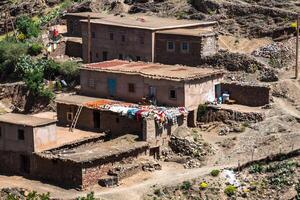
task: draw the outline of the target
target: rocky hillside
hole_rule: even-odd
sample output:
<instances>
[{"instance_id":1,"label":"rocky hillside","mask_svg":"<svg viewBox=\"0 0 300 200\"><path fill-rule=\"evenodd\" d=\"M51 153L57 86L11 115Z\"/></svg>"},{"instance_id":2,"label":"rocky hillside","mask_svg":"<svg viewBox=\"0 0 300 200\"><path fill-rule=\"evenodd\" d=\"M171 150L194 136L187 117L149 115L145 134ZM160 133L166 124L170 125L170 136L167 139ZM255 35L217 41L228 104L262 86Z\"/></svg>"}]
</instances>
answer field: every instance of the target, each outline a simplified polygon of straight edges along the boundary
<instances>
[{"instance_id":1,"label":"rocky hillside","mask_svg":"<svg viewBox=\"0 0 300 200\"><path fill-rule=\"evenodd\" d=\"M291 0L202 0L156 0L152 1L148 0L62 0L36 0L32 1L18 0L4 0L0 2L0 10L2 14L0 17L0 34L5 31L4 26L6 17L4 11L8 11L10 17L8 21L14 21L18 15L29 14L32 16L41 16L47 14L60 5L64 3L64 13L67 9L70 12L87 11L119 13L144 13L166 17L171 17L201 20L217 20L220 24L220 32L237 36L258 37L263 37L270 36L274 38L279 38L285 35L294 33L294 28L290 25L295 21L296 13L300 11L300 2ZM11 23L9 23L9 29L11 30Z\"/></svg>"}]
</instances>

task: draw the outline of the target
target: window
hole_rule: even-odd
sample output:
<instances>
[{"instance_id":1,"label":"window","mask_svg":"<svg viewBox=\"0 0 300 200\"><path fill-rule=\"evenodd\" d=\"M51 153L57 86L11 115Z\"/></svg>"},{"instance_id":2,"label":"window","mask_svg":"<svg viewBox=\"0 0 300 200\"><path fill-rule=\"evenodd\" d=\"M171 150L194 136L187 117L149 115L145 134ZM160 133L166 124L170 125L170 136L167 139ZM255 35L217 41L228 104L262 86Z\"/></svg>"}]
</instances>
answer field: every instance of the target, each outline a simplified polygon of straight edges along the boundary
<instances>
[{"instance_id":1,"label":"window","mask_svg":"<svg viewBox=\"0 0 300 200\"><path fill-rule=\"evenodd\" d=\"M176 90L172 89L171 91L170 89L169 95L170 99L176 99L177 97Z\"/></svg>"},{"instance_id":2,"label":"window","mask_svg":"<svg viewBox=\"0 0 300 200\"><path fill-rule=\"evenodd\" d=\"M175 43L171 41L168 41L167 44L167 51L174 51L175 49Z\"/></svg>"},{"instance_id":3,"label":"window","mask_svg":"<svg viewBox=\"0 0 300 200\"><path fill-rule=\"evenodd\" d=\"M125 35L122 35L121 37L121 41L124 42L125 42Z\"/></svg>"},{"instance_id":4,"label":"window","mask_svg":"<svg viewBox=\"0 0 300 200\"><path fill-rule=\"evenodd\" d=\"M189 43L187 42L182 42L181 45L181 52L186 53L190 52L189 51Z\"/></svg>"},{"instance_id":5,"label":"window","mask_svg":"<svg viewBox=\"0 0 300 200\"><path fill-rule=\"evenodd\" d=\"M93 88L95 87L95 80L93 79L89 79L88 82L88 87Z\"/></svg>"},{"instance_id":6,"label":"window","mask_svg":"<svg viewBox=\"0 0 300 200\"><path fill-rule=\"evenodd\" d=\"M18 129L18 140L24 140L25 138L24 134L24 130L22 129Z\"/></svg>"},{"instance_id":7,"label":"window","mask_svg":"<svg viewBox=\"0 0 300 200\"><path fill-rule=\"evenodd\" d=\"M119 59L122 60L123 60L123 54L119 54Z\"/></svg>"},{"instance_id":8,"label":"window","mask_svg":"<svg viewBox=\"0 0 300 200\"><path fill-rule=\"evenodd\" d=\"M116 119L116 123L119 123L119 118L117 117Z\"/></svg>"},{"instance_id":9,"label":"window","mask_svg":"<svg viewBox=\"0 0 300 200\"><path fill-rule=\"evenodd\" d=\"M140 56L136 56L136 61L140 61L141 60Z\"/></svg>"},{"instance_id":10,"label":"window","mask_svg":"<svg viewBox=\"0 0 300 200\"><path fill-rule=\"evenodd\" d=\"M0 140L2 137L2 127L0 127Z\"/></svg>"},{"instance_id":11,"label":"window","mask_svg":"<svg viewBox=\"0 0 300 200\"><path fill-rule=\"evenodd\" d=\"M96 58L99 58L99 54L97 52L96 54Z\"/></svg>"},{"instance_id":12,"label":"window","mask_svg":"<svg viewBox=\"0 0 300 200\"><path fill-rule=\"evenodd\" d=\"M135 85L133 83L129 83L128 86L128 90L130 93L134 93L135 91Z\"/></svg>"},{"instance_id":13,"label":"window","mask_svg":"<svg viewBox=\"0 0 300 200\"><path fill-rule=\"evenodd\" d=\"M112 40L114 39L114 34L112 33L111 32L109 36L111 41Z\"/></svg>"},{"instance_id":14,"label":"window","mask_svg":"<svg viewBox=\"0 0 300 200\"><path fill-rule=\"evenodd\" d=\"M67 112L67 120L69 121L73 121L73 112Z\"/></svg>"},{"instance_id":15,"label":"window","mask_svg":"<svg viewBox=\"0 0 300 200\"><path fill-rule=\"evenodd\" d=\"M92 32L92 38L95 38L96 36L95 32Z\"/></svg>"}]
</instances>

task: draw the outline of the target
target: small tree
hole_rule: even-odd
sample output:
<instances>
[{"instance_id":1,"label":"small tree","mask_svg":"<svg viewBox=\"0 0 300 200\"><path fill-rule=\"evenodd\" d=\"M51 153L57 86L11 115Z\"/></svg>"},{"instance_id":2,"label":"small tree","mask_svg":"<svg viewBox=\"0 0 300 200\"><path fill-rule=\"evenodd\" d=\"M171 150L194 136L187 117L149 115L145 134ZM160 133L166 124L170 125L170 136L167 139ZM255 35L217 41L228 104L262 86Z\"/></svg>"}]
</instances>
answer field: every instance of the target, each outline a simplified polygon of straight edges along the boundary
<instances>
[{"instance_id":1,"label":"small tree","mask_svg":"<svg viewBox=\"0 0 300 200\"><path fill-rule=\"evenodd\" d=\"M38 36L40 32L40 24L33 21L29 16L23 15L18 17L17 16L16 23L16 27L19 32L23 33L26 37L26 38L37 37L39 37Z\"/></svg>"}]
</instances>

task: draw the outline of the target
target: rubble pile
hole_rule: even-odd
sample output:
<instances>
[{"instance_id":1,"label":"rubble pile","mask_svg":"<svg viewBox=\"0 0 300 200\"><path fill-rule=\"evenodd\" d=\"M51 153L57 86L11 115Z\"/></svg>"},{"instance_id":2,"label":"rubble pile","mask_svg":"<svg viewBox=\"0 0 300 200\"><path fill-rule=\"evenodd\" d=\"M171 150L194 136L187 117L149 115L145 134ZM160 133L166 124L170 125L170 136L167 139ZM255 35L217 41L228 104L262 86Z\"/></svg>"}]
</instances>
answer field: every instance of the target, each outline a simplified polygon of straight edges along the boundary
<instances>
[{"instance_id":1,"label":"rubble pile","mask_svg":"<svg viewBox=\"0 0 300 200\"><path fill-rule=\"evenodd\" d=\"M264 68L262 71L261 69L258 79L263 82L274 82L279 80L278 73L275 69L271 68Z\"/></svg>"},{"instance_id":2,"label":"rubble pile","mask_svg":"<svg viewBox=\"0 0 300 200\"><path fill-rule=\"evenodd\" d=\"M285 42L275 42L271 44L262 47L252 52L252 56L259 57L267 59L268 65L273 68L279 68L277 69L285 68L289 68L290 64L294 57L293 46L294 39L292 38Z\"/></svg>"},{"instance_id":3,"label":"rubble pile","mask_svg":"<svg viewBox=\"0 0 300 200\"><path fill-rule=\"evenodd\" d=\"M210 145L204 142L201 136L198 132L194 132L187 128L183 127L179 127L179 129L178 127L172 136L171 136L169 144L171 151L164 151L163 156L166 161L176 161L176 160L181 163L184 163L184 167L189 168L199 167L203 165L203 162L206 156L212 154L212 150Z\"/></svg>"},{"instance_id":4,"label":"rubble pile","mask_svg":"<svg viewBox=\"0 0 300 200\"><path fill-rule=\"evenodd\" d=\"M230 71L244 71L248 73L253 73L257 70L263 69L264 65L248 55L236 53L232 53L225 51L223 51L212 56L208 56L202 59L203 64L206 64L210 65L215 68L224 68Z\"/></svg>"}]
</instances>

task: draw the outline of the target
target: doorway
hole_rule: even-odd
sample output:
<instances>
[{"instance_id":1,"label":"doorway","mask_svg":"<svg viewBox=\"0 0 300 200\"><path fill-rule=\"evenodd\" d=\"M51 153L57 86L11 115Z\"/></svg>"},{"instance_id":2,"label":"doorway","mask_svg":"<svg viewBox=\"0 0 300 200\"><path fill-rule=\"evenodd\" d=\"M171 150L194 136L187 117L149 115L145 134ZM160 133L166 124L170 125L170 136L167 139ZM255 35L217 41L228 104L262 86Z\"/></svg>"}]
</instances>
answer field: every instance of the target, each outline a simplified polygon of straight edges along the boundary
<instances>
[{"instance_id":1,"label":"doorway","mask_svg":"<svg viewBox=\"0 0 300 200\"><path fill-rule=\"evenodd\" d=\"M152 104L156 105L156 94L157 92L156 87L152 86L149 86L149 98L152 102Z\"/></svg>"},{"instance_id":2,"label":"doorway","mask_svg":"<svg viewBox=\"0 0 300 200\"><path fill-rule=\"evenodd\" d=\"M114 97L116 92L116 80L114 79L108 79L108 92L110 97Z\"/></svg>"},{"instance_id":3,"label":"doorway","mask_svg":"<svg viewBox=\"0 0 300 200\"><path fill-rule=\"evenodd\" d=\"M94 127L95 129L99 129L100 127L100 111L93 111L93 115Z\"/></svg>"},{"instance_id":4,"label":"doorway","mask_svg":"<svg viewBox=\"0 0 300 200\"><path fill-rule=\"evenodd\" d=\"M20 155L20 170L22 173L26 173L29 174L30 172L30 160L29 156L25 155Z\"/></svg>"},{"instance_id":5,"label":"doorway","mask_svg":"<svg viewBox=\"0 0 300 200\"><path fill-rule=\"evenodd\" d=\"M102 56L103 60L102 58L103 61L107 61L108 56L108 52L107 51L103 51Z\"/></svg>"},{"instance_id":6,"label":"doorway","mask_svg":"<svg viewBox=\"0 0 300 200\"><path fill-rule=\"evenodd\" d=\"M159 159L160 155L160 148L158 147L152 147L154 148L150 148L150 156L153 156L154 159Z\"/></svg>"},{"instance_id":7,"label":"doorway","mask_svg":"<svg viewBox=\"0 0 300 200\"><path fill-rule=\"evenodd\" d=\"M221 84L216 84L214 90L215 88L215 98L218 99L221 95Z\"/></svg>"}]
</instances>

